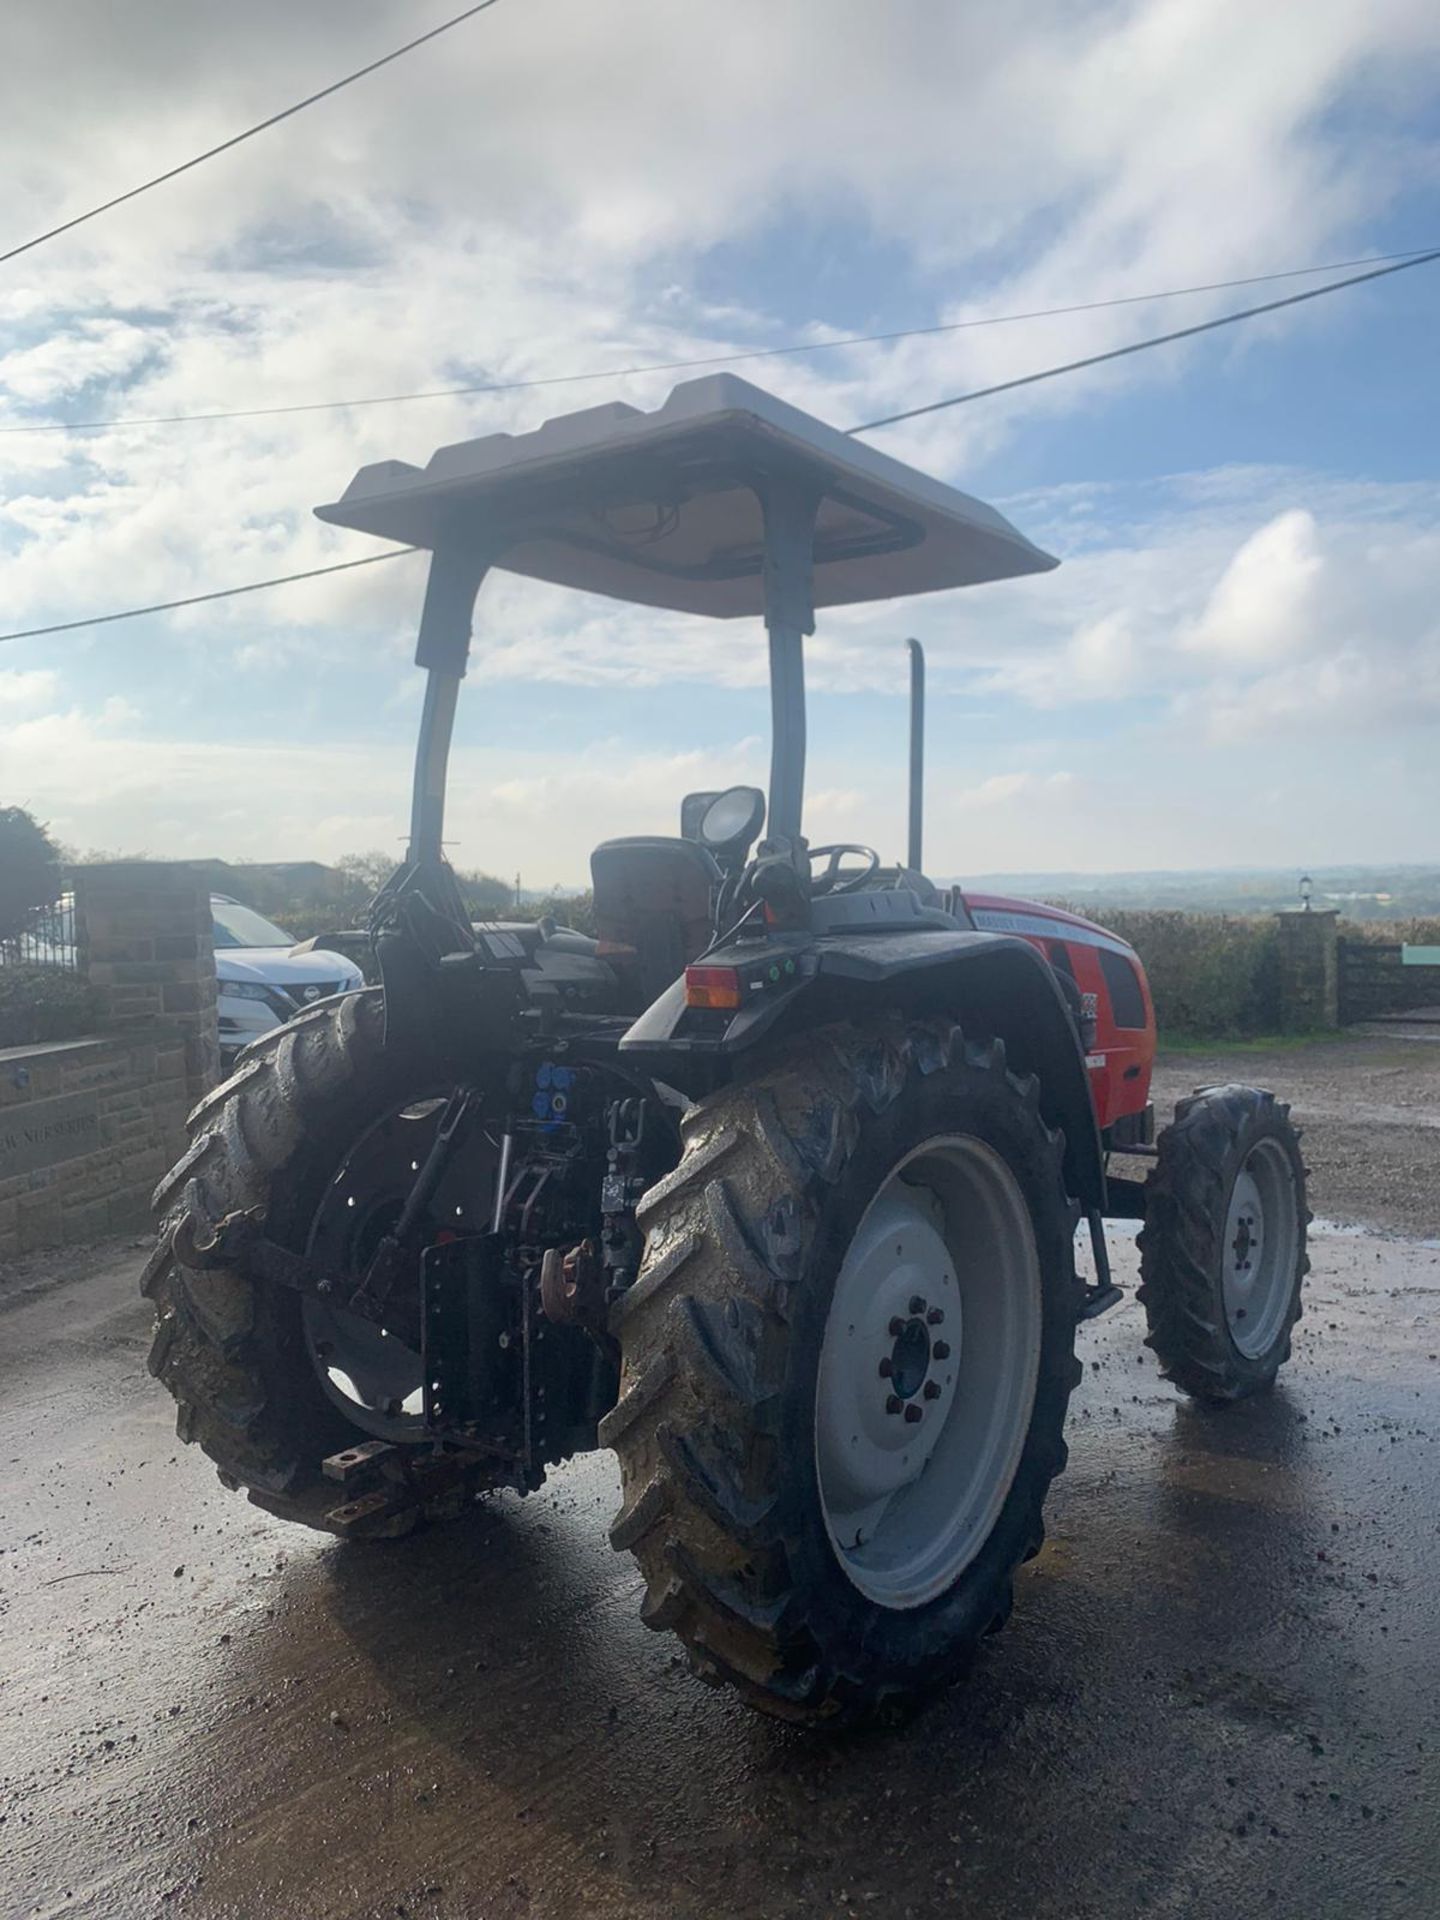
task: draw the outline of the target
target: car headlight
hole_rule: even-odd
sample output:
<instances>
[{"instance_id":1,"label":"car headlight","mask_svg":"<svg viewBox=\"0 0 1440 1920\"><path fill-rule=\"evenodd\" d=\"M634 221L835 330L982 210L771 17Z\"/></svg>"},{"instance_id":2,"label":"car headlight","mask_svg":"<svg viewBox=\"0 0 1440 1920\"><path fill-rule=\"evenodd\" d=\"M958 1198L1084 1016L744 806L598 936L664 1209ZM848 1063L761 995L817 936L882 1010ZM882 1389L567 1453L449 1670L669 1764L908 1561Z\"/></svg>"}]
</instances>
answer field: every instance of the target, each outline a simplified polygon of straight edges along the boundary
<instances>
[{"instance_id":1,"label":"car headlight","mask_svg":"<svg viewBox=\"0 0 1440 1920\"><path fill-rule=\"evenodd\" d=\"M281 989L264 982L236 981L222 979L218 981L219 997L233 997L265 1003L282 1021L291 1017L297 1010L296 1002Z\"/></svg>"}]
</instances>

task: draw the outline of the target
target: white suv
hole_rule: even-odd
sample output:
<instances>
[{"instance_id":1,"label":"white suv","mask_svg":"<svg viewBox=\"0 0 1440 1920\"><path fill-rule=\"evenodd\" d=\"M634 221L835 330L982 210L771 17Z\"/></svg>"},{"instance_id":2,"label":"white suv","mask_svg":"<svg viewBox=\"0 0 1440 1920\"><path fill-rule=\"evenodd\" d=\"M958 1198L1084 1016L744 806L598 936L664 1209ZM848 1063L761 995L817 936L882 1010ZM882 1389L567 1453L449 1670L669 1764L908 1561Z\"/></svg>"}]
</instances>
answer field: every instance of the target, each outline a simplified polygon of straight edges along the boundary
<instances>
[{"instance_id":1,"label":"white suv","mask_svg":"<svg viewBox=\"0 0 1440 1920\"><path fill-rule=\"evenodd\" d=\"M295 953L292 937L254 910L224 895L211 895L218 990L218 1024L222 1063L228 1070L240 1048L286 1021L307 1004L363 985L363 973L353 961L333 951L320 950Z\"/></svg>"}]
</instances>

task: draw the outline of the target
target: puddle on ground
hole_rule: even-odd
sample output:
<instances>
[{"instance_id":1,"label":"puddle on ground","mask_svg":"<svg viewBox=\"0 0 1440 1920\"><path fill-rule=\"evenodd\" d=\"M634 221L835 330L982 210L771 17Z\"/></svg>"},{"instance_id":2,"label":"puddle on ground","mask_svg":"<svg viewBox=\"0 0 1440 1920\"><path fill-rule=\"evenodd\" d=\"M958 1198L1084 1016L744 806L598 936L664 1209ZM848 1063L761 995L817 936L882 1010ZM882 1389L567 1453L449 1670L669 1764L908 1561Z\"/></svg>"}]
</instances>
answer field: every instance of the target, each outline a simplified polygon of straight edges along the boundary
<instances>
[{"instance_id":1,"label":"puddle on ground","mask_svg":"<svg viewBox=\"0 0 1440 1920\"><path fill-rule=\"evenodd\" d=\"M1317 1235L1391 1242L1402 1242L1407 1245L1428 1250L1440 1250L1440 1237L1419 1237L1357 1223L1336 1221L1317 1215L1312 1217L1310 1232L1313 1237Z\"/></svg>"},{"instance_id":2,"label":"puddle on ground","mask_svg":"<svg viewBox=\"0 0 1440 1920\"><path fill-rule=\"evenodd\" d=\"M1353 1222L1339 1221L1315 1214L1310 1222L1309 1238L1328 1237L1400 1245L1420 1250L1440 1251L1440 1237L1419 1237ZM1141 1222L1121 1219L1105 1221L1106 1245L1113 1250L1131 1245L1140 1229ZM1076 1233L1076 1250L1082 1272L1088 1275L1093 1270L1088 1226L1082 1222Z\"/></svg>"}]
</instances>

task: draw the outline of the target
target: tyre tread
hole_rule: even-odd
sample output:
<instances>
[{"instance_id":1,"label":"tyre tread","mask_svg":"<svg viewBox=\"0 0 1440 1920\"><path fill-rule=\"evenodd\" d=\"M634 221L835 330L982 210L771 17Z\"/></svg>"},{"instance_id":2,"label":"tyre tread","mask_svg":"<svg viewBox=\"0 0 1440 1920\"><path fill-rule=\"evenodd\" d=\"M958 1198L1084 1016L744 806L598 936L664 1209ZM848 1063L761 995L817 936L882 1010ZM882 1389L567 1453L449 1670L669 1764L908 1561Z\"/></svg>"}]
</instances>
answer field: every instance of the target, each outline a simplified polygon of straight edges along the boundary
<instances>
[{"instance_id":1,"label":"tyre tread","mask_svg":"<svg viewBox=\"0 0 1440 1920\"><path fill-rule=\"evenodd\" d=\"M318 1005L248 1048L236 1072L199 1102L189 1116L190 1145L154 1190L159 1237L141 1277L141 1289L157 1310L148 1367L177 1400L176 1434L209 1454L226 1485L245 1489L254 1503L285 1518L323 1529L337 1492L318 1477L318 1462L299 1457L266 1377L258 1308L264 1283L239 1264L216 1264L213 1255L217 1227L232 1214L265 1217L277 1180L307 1148L303 1109L351 1082L380 1047L382 1012L379 992L372 989Z\"/></svg>"},{"instance_id":2,"label":"tyre tread","mask_svg":"<svg viewBox=\"0 0 1440 1920\"><path fill-rule=\"evenodd\" d=\"M641 1619L679 1635L700 1678L736 1686L752 1704L780 1718L827 1725L865 1718L911 1696L868 1670L862 1654L822 1650L794 1573L775 1417L784 1379L792 1287L827 1193L844 1176L862 1132L861 1113L884 1114L914 1081L953 1065L1000 1076L1033 1119L1034 1138L1048 1161L1061 1217L1072 1215L1062 1180L1063 1139L1038 1120L1039 1085L1010 1072L999 1042L968 1042L948 1020L904 1023L892 1017L868 1029L832 1028L797 1041L690 1111L684 1124L685 1158L642 1202L647 1248L639 1279L612 1316L625 1355L621 1399L601 1435L620 1455L624 1500L610 1533L613 1546L634 1553L647 1583ZM1067 1457L1057 1427L1055 1442L1037 1454L1037 1482L1024 1529L1026 1557L1044 1540L1041 1509L1050 1478ZM1080 1371L1072 1350L1047 1384L1062 1424L1065 1403ZM994 1595L995 1624L1009 1611L1008 1581ZM937 1648L934 1672L953 1672L956 1660Z\"/></svg>"},{"instance_id":3,"label":"tyre tread","mask_svg":"<svg viewBox=\"0 0 1440 1920\"><path fill-rule=\"evenodd\" d=\"M1228 1404L1267 1388L1291 1352L1291 1330L1303 1311L1301 1283L1310 1266L1305 1246L1306 1208L1305 1177L1289 1107L1264 1090L1237 1085L1202 1086L1177 1102L1173 1124L1160 1132L1156 1162L1146 1182L1145 1225L1139 1236L1142 1281L1137 1296L1147 1315L1147 1342L1160 1360L1162 1376L1191 1395L1214 1406ZM1230 1338L1219 1296L1223 1235L1233 1173L1257 1138L1277 1135L1289 1142L1299 1220L1296 1280L1287 1316L1263 1365L1247 1364Z\"/></svg>"}]
</instances>

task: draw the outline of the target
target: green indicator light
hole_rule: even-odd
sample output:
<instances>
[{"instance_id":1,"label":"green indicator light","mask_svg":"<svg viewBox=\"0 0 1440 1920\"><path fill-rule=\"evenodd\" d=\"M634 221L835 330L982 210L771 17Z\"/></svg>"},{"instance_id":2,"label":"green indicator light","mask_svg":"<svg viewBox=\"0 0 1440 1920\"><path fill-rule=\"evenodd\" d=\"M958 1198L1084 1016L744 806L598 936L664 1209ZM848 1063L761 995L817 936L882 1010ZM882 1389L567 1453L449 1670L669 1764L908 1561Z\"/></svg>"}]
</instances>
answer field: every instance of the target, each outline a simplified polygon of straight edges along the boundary
<instances>
[{"instance_id":1,"label":"green indicator light","mask_svg":"<svg viewBox=\"0 0 1440 1920\"><path fill-rule=\"evenodd\" d=\"M772 965L769 970L769 977L771 981L778 981L780 978L780 968L776 965Z\"/></svg>"},{"instance_id":2,"label":"green indicator light","mask_svg":"<svg viewBox=\"0 0 1440 1920\"><path fill-rule=\"evenodd\" d=\"M795 963L793 959L787 959L784 964L784 970L787 975L793 975L795 971Z\"/></svg>"}]
</instances>

